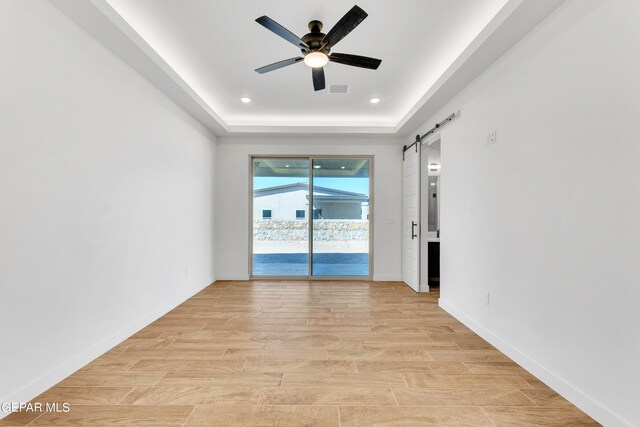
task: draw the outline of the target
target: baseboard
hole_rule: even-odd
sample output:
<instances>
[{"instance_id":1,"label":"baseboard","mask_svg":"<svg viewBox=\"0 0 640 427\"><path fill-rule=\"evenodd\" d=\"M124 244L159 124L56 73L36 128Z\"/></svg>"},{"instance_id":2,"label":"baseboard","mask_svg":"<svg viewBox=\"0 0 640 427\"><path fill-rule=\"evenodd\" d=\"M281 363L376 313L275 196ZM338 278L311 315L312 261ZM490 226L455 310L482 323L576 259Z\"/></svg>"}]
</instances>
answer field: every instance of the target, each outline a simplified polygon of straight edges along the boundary
<instances>
[{"instance_id":1,"label":"baseboard","mask_svg":"<svg viewBox=\"0 0 640 427\"><path fill-rule=\"evenodd\" d=\"M217 275L216 280L219 281L246 281L250 280L250 276L245 274L236 275L232 274L228 275L221 274L223 275Z\"/></svg>"},{"instance_id":2,"label":"baseboard","mask_svg":"<svg viewBox=\"0 0 640 427\"><path fill-rule=\"evenodd\" d=\"M226 275L222 274L217 276L217 281L247 281L251 278L247 275ZM373 281L402 281L401 275L373 275Z\"/></svg>"},{"instance_id":3,"label":"baseboard","mask_svg":"<svg viewBox=\"0 0 640 427\"><path fill-rule=\"evenodd\" d=\"M402 276L400 275L378 275L374 274L373 279L375 281L402 281Z\"/></svg>"},{"instance_id":4,"label":"baseboard","mask_svg":"<svg viewBox=\"0 0 640 427\"><path fill-rule=\"evenodd\" d=\"M617 415L588 395L575 387L560 376L556 374L504 340L472 318L440 297L438 305L484 339L531 373L551 388L598 422L608 427L622 427L633 426L630 422Z\"/></svg>"},{"instance_id":5,"label":"baseboard","mask_svg":"<svg viewBox=\"0 0 640 427\"><path fill-rule=\"evenodd\" d=\"M56 384L92 361L167 313L211 284L207 284L193 292L189 292L181 296L175 301L157 309L153 310L147 314L137 319L122 329L64 363L56 367L5 397L0 398L0 402L28 402ZM6 412L0 411L0 419L8 416L11 412Z\"/></svg>"}]
</instances>

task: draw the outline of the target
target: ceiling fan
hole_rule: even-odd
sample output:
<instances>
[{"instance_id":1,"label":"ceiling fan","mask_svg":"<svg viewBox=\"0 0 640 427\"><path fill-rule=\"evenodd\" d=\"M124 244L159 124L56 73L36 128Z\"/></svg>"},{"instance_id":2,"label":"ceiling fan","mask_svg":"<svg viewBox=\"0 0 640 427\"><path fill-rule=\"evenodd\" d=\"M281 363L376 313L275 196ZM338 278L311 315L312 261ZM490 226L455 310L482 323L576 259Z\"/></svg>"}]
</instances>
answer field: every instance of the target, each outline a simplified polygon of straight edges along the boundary
<instances>
[{"instance_id":1,"label":"ceiling fan","mask_svg":"<svg viewBox=\"0 0 640 427\"><path fill-rule=\"evenodd\" d=\"M312 74L314 89L316 91L325 89L325 79L323 67L330 61L346 65L376 70L382 62L380 59L341 53L330 53L331 49L362 22L369 15L356 5L343 16L327 34L322 33L323 23L316 20L309 22L308 27L310 32L300 38L284 27L265 15L255 19L259 24L301 49L303 56L289 58L254 70L262 74L300 62L304 62L308 66L312 68Z\"/></svg>"}]
</instances>

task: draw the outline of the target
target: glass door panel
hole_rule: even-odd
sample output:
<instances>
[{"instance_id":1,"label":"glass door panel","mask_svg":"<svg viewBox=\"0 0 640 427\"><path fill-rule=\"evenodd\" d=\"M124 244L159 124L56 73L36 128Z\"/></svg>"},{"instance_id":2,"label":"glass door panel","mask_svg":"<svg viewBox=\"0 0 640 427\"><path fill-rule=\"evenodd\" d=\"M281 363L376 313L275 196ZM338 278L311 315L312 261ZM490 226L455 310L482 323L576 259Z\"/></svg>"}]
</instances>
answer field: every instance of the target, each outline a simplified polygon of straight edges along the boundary
<instances>
[{"instance_id":1,"label":"glass door panel","mask_svg":"<svg viewBox=\"0 0 640 427\"><path fill-rule=\"evenodd\" d=\"M369 225L370 159L327 159L312 159L312 171L313 205L310 213L312 217L312 258L311 269L313 276L369 276Z\"/></svg>"},{"instance_id":2,"label":"glass door panel","mask_svg":"<svg viewBox=\"0 0 640 427\"><path fill-rule=\"evenodd\" d=\"M309 276L309 160L297 158L252 158L253 207L252 212L252 276Z\"/></svg>"}]
</instances>

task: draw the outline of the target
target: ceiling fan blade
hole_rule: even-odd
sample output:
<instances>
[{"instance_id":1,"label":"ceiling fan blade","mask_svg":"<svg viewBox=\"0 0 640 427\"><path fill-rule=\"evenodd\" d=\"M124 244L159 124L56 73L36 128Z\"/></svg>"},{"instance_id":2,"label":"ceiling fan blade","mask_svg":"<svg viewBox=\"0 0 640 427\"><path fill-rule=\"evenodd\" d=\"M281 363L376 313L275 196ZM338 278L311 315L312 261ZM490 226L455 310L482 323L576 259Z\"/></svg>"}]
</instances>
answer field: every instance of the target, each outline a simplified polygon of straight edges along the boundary
<instances>
[{"instance_id":1,"label":"ceiling fan blade","mask_svg":"<svg viewBox=\"0 0 640 427\"><path fill-rule=\"evenodd\" d=\"M329 56L330 61L346 65L376 70L378 68L382 61L379 59L368 57L348 54L336 53L331 53Z\"/></svg>"},{"instance_id":2,"label":"ceiling fan blade","mask_svg":"<svg viewBox=\"0 0 640 427\"><path fill-rule=\"evenodd\" d=\"M278 69L294 64L298 62L303 61L303 57L294 57L264 66L257 69L255 71L262 74Z\"/></svg>"},{"instance_id":3,"label":"ceiling fan blade","mask_svg":"<svg viewBox=\"0 0 640 427\"><path fill-rule=\"evenodd\" d=\"M369 15L366 12L356 5L352 9L345 14L324 37L322 43L327 48L334 46L354 29Z\"/></svg>"},{"instance_id":4,"label":"ceiling fan blade","mask_svg":"<svg viewBox=\"0 0 640 427\"><path fill-rule=\"evenodd\" d=\"M297 36L293 33L272 19L265 15L258 18L256 20L258 23L279 36L293 44L302 49L309 49L308 44L303 41Z\"/></svg>"},{"instance_id":5,"label":"ceiling fan blade","mask_svg":"<svg viewBox=\"0 0 640 427\"><path fill-rule=\"evenodd\" d=\"M321 66L317 68L312 68L312 76L313 80L314 90L317 91L325 89L325 79L324 70Z\"/></svg>"}]
</instances>

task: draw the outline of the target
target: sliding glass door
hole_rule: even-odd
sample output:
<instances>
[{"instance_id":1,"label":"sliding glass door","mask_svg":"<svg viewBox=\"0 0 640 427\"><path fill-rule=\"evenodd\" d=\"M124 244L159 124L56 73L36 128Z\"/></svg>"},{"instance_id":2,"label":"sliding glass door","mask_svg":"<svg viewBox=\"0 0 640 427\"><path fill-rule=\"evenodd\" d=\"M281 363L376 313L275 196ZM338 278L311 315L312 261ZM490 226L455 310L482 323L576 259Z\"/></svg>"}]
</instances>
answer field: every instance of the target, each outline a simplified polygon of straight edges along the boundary
<instances>
[{"instance_id":1,"label":"sliding glass door","mask_svg":"<svg viewBox=\"0 0 640 427\"><path fill-rule=\"evenodd\" d=\"M307 276L309 272L309 160L297 158L284 159L270 158L254 158L252 162L253 175L252 242L252 276Z\"/></svg>"},{"instance_id":2,"label":"sliding glass door","mask_svg":"<svg viewBox=\"0 0 640 427\"><path fill-rule=\"evenodd\" d=\"M312 251L312 276L369 276L369 189L370 185L369 170L369 159L340 159L312 159L313 195Z\"/></svg>"},{"instance_id":3,"label":"sliding glass door","mask_svg":"<svg viewBox=\"0 0 640 427\"><path fill-rule=\"evenodd\" d=\"M251 257L250 264L252 277L340 278L345 277L371 278L370 257L371 248L370 229L371 202L370 197L372 184L371 180L372 158L364 157L252 157L251 162L251 183L252 187L251 208Z\"/></svg>"}]
</instances>

